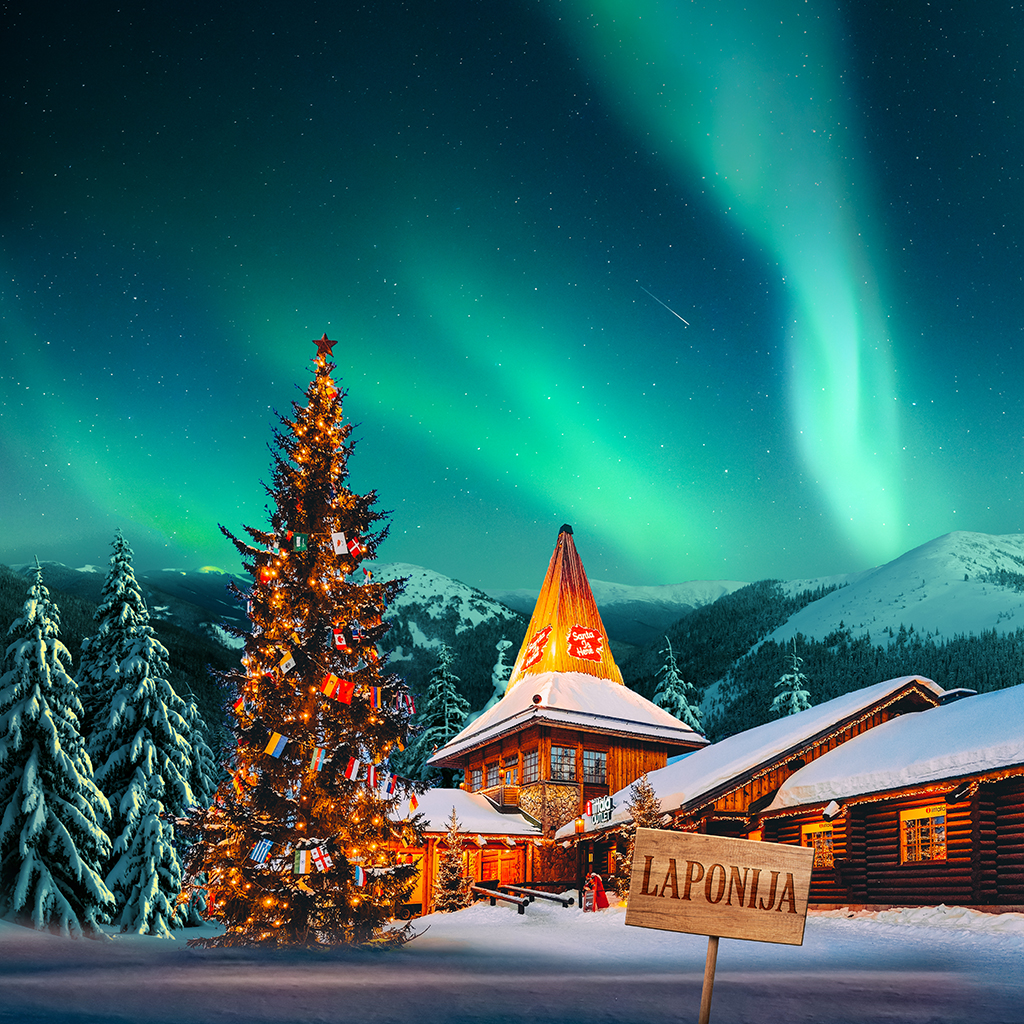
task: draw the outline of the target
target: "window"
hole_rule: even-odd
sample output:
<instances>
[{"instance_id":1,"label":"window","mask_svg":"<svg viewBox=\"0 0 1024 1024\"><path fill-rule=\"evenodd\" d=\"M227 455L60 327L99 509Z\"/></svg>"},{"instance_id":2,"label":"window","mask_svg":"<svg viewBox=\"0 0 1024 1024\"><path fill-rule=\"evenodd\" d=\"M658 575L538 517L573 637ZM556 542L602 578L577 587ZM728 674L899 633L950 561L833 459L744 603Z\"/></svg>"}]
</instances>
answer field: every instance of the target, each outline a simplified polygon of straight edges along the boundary
<instances>
[{"instance_id":1,"label":"window","mask_svg":"<svg viewBox=\"0 0 1024 1024\"><path fill-rule=\"evenodd\" d=\"M486 787L495 787L499 785L499 766L497 762L486 764Z\"/></svg>"},{"instance_id":2,"label":"window","mask_svg":"<svg viewBox=\"0 0 1024 1024\"><path fill-rule=\"evenodd\" d=\"M576 753L575 748L569 747L551 746L551 779L562 781L576 781Z\"/></svg>"},{"instance_id":3,"label":"window","mask_svg":"<svg viewBox=\"0 0 1024 1024\"><path fill-rule=\"evenodd\" d=\"M583 750L583 771L585 783L602 784L606 783L606 762L607 754L603 751L595 751Z\"/></svg>"},{"instance_id":4,"label":"window","mask_svg":"<svg viewBox=\"0 0 1024 1024\"><path fill-rule=\"evenodd\" d=\"M518 784L518 755L512 755L505 758L502 766L504 770L504 785L514 786Z\"/></svg>"},{"instance_id":5,"label":"window","mask_svg":"<svg viewBox=\"0 0 1024 1024\"><path fill-rule=\"evenodd\" d=\"M537 782L539 777L539 761L537 749L523 753L523 785L527 784Z\"/></svg>"},{"instance_id":6,"label":"window","mask_svg":"<svg viewBox=\"0 0 1024 1024\"><path fill-rule=\"evenodd\" d=\"M944 861L946 857L946 804L938 804L900 812L900 845L901 863L907 863L929 861Z\"/></svg>"},{"instance_id":7,"label":"window","mask_svg":"<svg viewBox=\"0 0 1024 1024\"><path fill-rule=\"evenodd\" d=\"M826 868L834 866L833 834L833 825L826 823L803 825L801 831L801 845L813 848L814 854L812 868Z\"/></svg>"},{"instance_id":8,"label":"window","mask_svg":"<svg viewBox=\"0 0 1024 1024\"><path fill-rule=\"evenodd\" d=\"M472 791L476 791L482 788L482 768L475 768L471 770L470 788Z\"/></svg>"}]
</instances>

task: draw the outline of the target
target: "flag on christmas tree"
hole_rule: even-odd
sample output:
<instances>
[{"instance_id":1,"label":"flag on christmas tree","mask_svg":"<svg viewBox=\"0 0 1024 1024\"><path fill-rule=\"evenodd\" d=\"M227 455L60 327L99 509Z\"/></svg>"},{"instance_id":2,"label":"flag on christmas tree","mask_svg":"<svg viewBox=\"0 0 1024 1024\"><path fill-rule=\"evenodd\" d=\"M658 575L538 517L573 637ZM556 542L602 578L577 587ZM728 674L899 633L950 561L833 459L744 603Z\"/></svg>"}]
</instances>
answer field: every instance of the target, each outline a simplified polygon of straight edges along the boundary
<instances>
[{"instance_id":1,"label":"flag on christmas tree","mask_svg":"<svg viewBox=\"0 0 1024 1024\"><path fill-rule=\"evenodd\" d=\"M294 858L294 866L293 870L295 875L302 875L310 873L312 869L312 864L311 851L307 850L296 850Z\"/></svg>"},{"instance_id":2,"label":"flag on christmas tree","mask_svg":"<svg viewBox=\"0 0 1024 1024\"><path fill-rule=\"evenodd\" d=\"M350 704L355 688L355 680L351 678L341 679L334 674L324 679L321 689L326 695L342 703Z\"/></svg>"},{"instance_id":3,"label":"flag on christmas tree","mask_svg":"<svg viewBox=\"0 0 1024 1024\"><path fill-rule=\"evenodd\" d=\"M275 757L279 757L290 738L277 732L272 732L269 740L263 752Z\"/></svg>"},{"instance_id":4,"label":"flag on christmas tree","mask_svg":"<svg viewBox=\"0 0 1024 1024\"><path fill-rule=\"evenodd\" d=\"M240 695L233 705L233 709L236 714L240 714L244 710L245 699L244 695Z\"/></svg>"},{"instance_id":5,"label":"flag on christmas tree","mask_svg":"<svg viewBox=\"0 0 1024 1024\"><path fill-rule=\"evenodd\" d=\"M272 841L268 839L262 839L255 844L250 854L250 858L261 865L265 864L268 858L273 845Z\"/></svg>"},{"instance_id":6,"label":"flag on christmas tree","mask_svg":"<svg viewBox=\"0 0 1024 1024\"><path fill-rule=\"evenodd\" d=\"M388 797L393 796L397 788L398 776L395 774L389 774L386 784L386 790Z\"/></svg>"},{"instance_id":7,"label":"flag on christmas tree","mask_svg":"<svg viewBox=\"0 0 1024 1024\"><path fill-rule=\"evenodd\" d=\"M366 784L368 788L376 788L377 783L378 769L376 765L371 764L367 766L367 771Z\"/></svg>"},{"instance_id":8,"label":"flag on christmas tree","mask_svg":"<svg viewBox=\"0 0 1024 1024\"><path fill-rule=\"evenodd\" d=\"M331 537L333 550L335 554L341 554L345 552L346 548L346 538L344 532L332 532Z\"/></svg>"},{"instance_id":9,"label":"flag on christmas tree","mask_svg":"<svg viewBox=\"0 0 1024 1024\"><path fill-rule=\"evenodd\" d=\"M347 548L352 557L356 559L360 558L365 553L366 549L359 541L357 537L348 538L347 544Z\"/></svg>"},{"instance_id":10,"label":"flag on christmas tree","mask_svg":"<svg viewBox=\"0 0 1024 1024\"><path fill-rule=\"evenodd\" d=\"M340 683L339 677L331 673L327 673L322 681L320 689L323 693L329 697L333 697L336 690Z\"/></svg>"},{"instance_id":11,"label":"flag on christmas tree","mask_svg":"<svg viewBox=\"0 0 1024 1024\"><path fill-rule=\"evenodd\" d=\"M292 654L289 650L282 658L279 663L282 673L287 674L291 669L295 667L296 663Z\"/></svg>"},{"instance_id":12,"label":"flag on christmas tree","mask_svg":"<svg viewBox=\"0 0 1024 1024\"><path fill-rule=\"evenodd\" d=\"M342 628L334 628L332 631L334 639L334 644L335 648L344 652L349 652L350 648L347 642Z\"/></svg>"},{"instance_id":13,"label":"flag on christmas tree","mask_svg":"<svg viewBox=\"0 0 1024 1024\"><path fill-rule=\"evenodd\" d=\"M356 885L361 887L365 886L366 877L364 869L357 864L354 868L354 881Z\"/></svg>"},{"instance_id":14,"label":"flag on christmas tree","mask_svg":"<svg viewBox=\"0 0 1024 1024\"><path fill-rule=\"evenodd\" d=\"M414 812L418 806L418 801L415 793L410 794L409 805L410 813Z\"/></svg>"},{"instance_id":15,"label":"flag on christmas tree","mask_svg":"<svg viewBox=\"0 0 1024 1024\"><path fill-rule=\"evenodd\" d=\"M326 747L315 746L314 749L310 764L310 768L315 771L321 770L325 760Z\"/></svg>"},{"instance_id":16,"label":"flag on christmas tree","mask_svg":"<svg viewBox=\"0 0 1024 1024\"><path fill-rule=\"evenodd\" d=\"M299 552L307 550L308 546L308 534L300 533L296 533L291 536L292 544L292 551Z\"/></svg>"},{"instance_id":17,"label":"flag on christmas tree","mask_svg":"<svg viewBox=\"0 0 1024 1024\"><path fill-rule=\"evenodd\" d=\"M359 771L361 764L360 760L354 757L350 757L345 772L345 777L351 780L355 780L358 776Z\"/></svg>"},{"instance_id":18,"label":"flag on christmas tree","mask_svg":"<svg viewBox=\"0 0 1024 1024\"><path fill-rule=\"evenodd\" d=\"M316 847L311 853L311 858L314 865L321 871L325 871L333 866L333 862L327 851L322 847Z\"/></svg>"}]
</instances>

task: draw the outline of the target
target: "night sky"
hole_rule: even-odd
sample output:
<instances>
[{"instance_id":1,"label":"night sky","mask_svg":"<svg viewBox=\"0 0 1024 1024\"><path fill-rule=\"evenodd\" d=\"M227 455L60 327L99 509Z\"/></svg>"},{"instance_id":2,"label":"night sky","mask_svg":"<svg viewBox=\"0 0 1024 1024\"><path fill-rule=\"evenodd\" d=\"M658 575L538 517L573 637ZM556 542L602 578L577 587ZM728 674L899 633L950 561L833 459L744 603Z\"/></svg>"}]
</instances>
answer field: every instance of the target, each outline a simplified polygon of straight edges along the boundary
<instances>
[{"instance_id":1,"label":"night sky","mask_svg":"<svg viewBox=\"0 0 1024 1024\"><path fill-rule=\"evenodd\" d=\"M632 584L815 576L867 568L952 529L1023 533L1024 13L1012 3L590 0L232 3L13 3L3 9L0 223L0 562L46 559L105 565L115 529L124 529L141 568L240 565L217 526L264 525L271 425L311 380L312 339L328 332L358 443L349 482L394 513L380 558L422 564L480 587L539 586L560 525L568 521L590 577Z\"/></svg>"}]
</instances>

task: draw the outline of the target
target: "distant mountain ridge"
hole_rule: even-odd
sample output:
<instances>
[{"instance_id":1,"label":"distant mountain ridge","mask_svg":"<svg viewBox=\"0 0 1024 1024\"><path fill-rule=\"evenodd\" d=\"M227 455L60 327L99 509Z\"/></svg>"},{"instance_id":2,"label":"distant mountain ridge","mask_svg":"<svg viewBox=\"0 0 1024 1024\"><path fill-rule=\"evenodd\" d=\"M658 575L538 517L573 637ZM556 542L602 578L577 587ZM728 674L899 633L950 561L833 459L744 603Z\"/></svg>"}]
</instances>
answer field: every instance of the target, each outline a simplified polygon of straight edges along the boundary
<instances>
[{"instance_id":1,"label":"distant mountain ridge","mask_svg":"<svg viewBox=\"0 0 1024 1024\"><path fill-rule=\"evenodd\" d=\"M826 694L878 681L883 672L928 674L942 685L989 689L1024 680L1024 535L990 535L959 531L928 542L881 566L851 574L783 582L694 581L666 586L629 586L592 579L592 588L626 683L651 698L664 660L664 636L671 638L681 672L705 694L705 711L718 732L763 717L795 637L812 685L812 701L826 700ZM385 614L393 626L383 646L390 649L392 667L405 678L414 693L423 693L440 644L448 644L457 655L453 668L474 711L484 705L494 692L492 681L500 640L510 642L503 664L510 666L522 642L538 591L476 589L421 565L376 562L369 565L377 579L407 578L406 590ZM209 569L148 571L136 573L154 619L237 650L220 625L248 626L243 607L227 591L233 581L243 592L251 586L249 578ZM94 603L99 597L106 568L43 563L47 585ZM23 579L32 566L14 566Z\"/></svg>"}]
</instances>

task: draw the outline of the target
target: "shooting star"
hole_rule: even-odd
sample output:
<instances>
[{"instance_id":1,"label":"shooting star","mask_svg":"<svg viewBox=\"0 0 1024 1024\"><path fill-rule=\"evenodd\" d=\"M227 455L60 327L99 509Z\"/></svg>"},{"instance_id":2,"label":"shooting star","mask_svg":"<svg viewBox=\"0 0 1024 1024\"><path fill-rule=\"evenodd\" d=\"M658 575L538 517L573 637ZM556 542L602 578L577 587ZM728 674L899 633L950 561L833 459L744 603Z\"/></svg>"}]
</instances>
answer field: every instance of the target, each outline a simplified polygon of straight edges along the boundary
<instances>
[{"instance_id":1,"label":"shooting star","mask_svg":"<svg viewBox=\"0 0 1024 1024\"><path fill-rule=\"evenodd\" d=\"M678 313L643 286L638 286L647 294L684 323L688 327L691 325Z\"/></svg>"}]
</instances>

